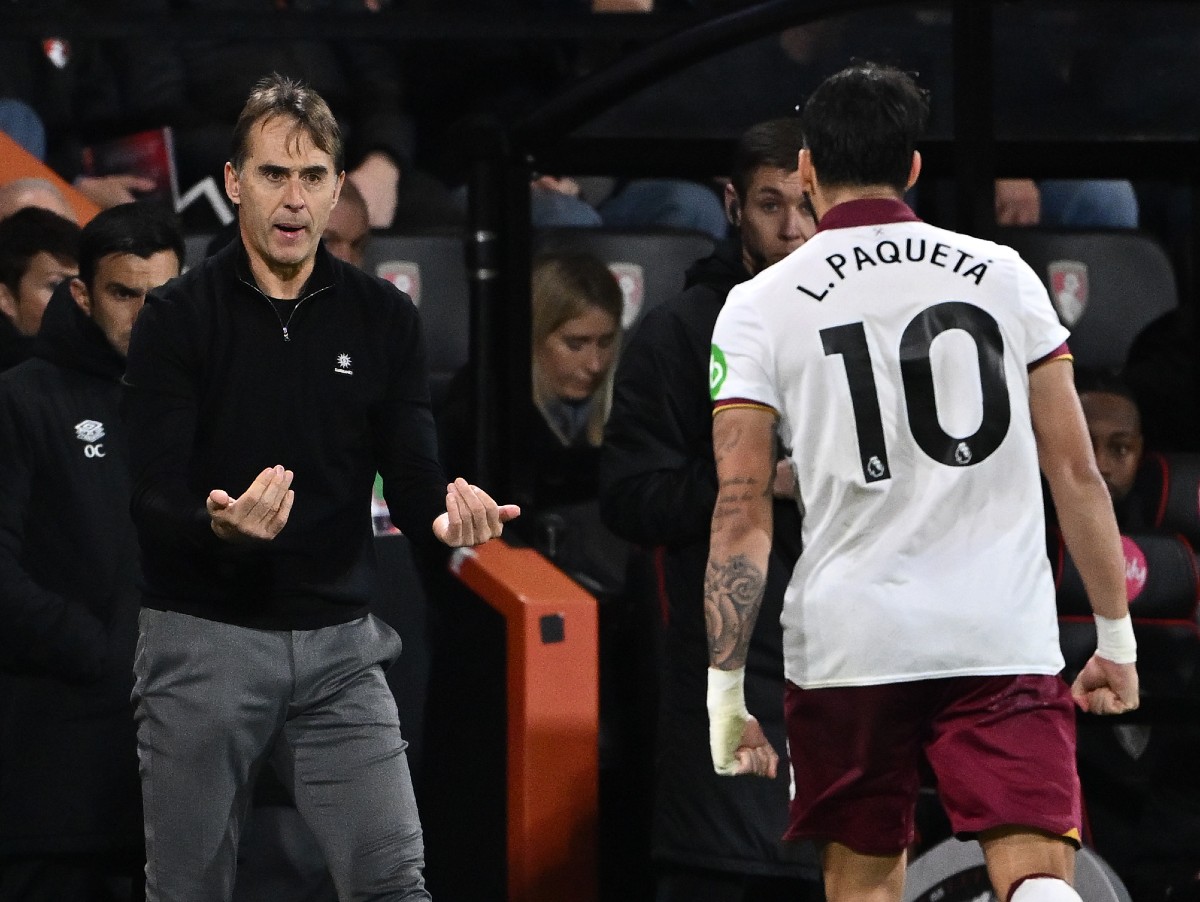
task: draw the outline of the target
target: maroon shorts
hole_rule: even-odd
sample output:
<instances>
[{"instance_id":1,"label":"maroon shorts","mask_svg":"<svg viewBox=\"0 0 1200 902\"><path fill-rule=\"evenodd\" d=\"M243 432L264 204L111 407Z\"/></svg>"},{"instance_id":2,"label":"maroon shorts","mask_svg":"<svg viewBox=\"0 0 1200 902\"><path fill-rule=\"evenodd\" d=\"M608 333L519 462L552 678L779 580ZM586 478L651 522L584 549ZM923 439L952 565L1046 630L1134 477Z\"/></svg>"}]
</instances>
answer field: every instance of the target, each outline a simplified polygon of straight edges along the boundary
<instances>
[{"instance_id":1,"label":"maroon shorts","mask_svg":"<svg viewBox=\"0 0 1200 902\"><path fill-rule=\"evenodd\" d=\"M862 854L890 855L906 849L914 839L914 815L923 757L934 771L939 796L956 834L965 838L990 828L1012 825L1034 828L1078 843L1081 819L1080 794L1075 755L1075 715L1069 689L1059 676L1024 675L950 678L860 687L801 689L789 682L785 699L790 757L796 784L786 839L834 840Z\"/></svg>"}]
</instances>

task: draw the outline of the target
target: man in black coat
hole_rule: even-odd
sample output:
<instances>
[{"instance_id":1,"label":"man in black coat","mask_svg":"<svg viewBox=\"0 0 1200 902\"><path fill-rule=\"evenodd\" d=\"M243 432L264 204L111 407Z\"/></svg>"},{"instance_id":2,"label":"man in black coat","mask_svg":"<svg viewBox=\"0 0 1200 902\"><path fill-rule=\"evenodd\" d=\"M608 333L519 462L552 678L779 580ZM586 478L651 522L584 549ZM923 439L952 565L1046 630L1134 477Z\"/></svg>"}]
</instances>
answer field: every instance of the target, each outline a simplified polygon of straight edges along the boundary
<instances>
[{"instance_id":1,"label":"man in black coat","mask_svg":"<svg viewBox=\"0 0 1200 902\"><path fill-rule=\"evenodd\" d=\"M775 899L799 900L820 893L815 853L808 845L788 846L780 841L787 825L789 777L783 768L770 780L727 780L715 775L708 754L706 696L707 647L703 609L703 585L716 484L708 387L708 363L713 326L729 291L800 246L816 229L796 172L803 135L799 119L779 119L753 126L740 139L725 200L727 213L738 234L688 271L684 293L649 312L622 352L601 459L601 508L606 524L620 536L654 550L660 597L661 622L653 854L659 869L657 902L702 898L711 902ZM779 619L783 593L800 550L800 524L790 469L781 463L776 479L775 532L764 609L755 629L747 669L747 694L756 712L773 712L760 720L766 734L784 743L782 635Z\"/></svg>"},{"instance_id":2,"label":"man in black coat","mask_svg":"<svg viewBox=\"0 0 1200 902\"><path fill-rule=\"evenodd\" d=\"M110 900L130 898L142 864L142 826L135 733L130 698L139 595L136 590L137 545L129 512L130 478L118 405L130 331L147 292L179 273L184 242L172 219L155 208L130 204L111 208L92 219L81 235L80 276L60 284L47 307L31 358L0 376L0 601L4 628L0 633L0 898L7 900Z\"/></svg>"}]
</instances>

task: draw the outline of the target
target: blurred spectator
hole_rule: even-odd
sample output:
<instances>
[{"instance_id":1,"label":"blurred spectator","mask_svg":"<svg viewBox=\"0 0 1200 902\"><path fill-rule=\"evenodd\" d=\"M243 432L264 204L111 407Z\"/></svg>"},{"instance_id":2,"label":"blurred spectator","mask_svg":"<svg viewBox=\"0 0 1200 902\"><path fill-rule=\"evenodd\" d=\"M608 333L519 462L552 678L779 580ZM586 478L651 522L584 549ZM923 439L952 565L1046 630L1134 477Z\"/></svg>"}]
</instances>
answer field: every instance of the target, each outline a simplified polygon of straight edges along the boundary
<instances>
[{"instance_id":1,"label":"blurred spectator","mask_svg":"<svg viewBox=\"0 0 1200 902\"><path fill-rule=\"evenodd\" d=\"M526 403L537 408L534 432L526 437L530 457L536 461L536 485L523 518L509 527L529 536L540 508L595 499L599 448L610 403L611 379L619 344L623 298L617 281L604 263L587 253L565 252L543 255L534 262L532 278L533 328L532 387ZM443 408L438 411L439 445L445 466L472 479L472 424L468 413L470 376L465 369L452 380Z\"/></svg>"},{"instance_id":2,"label":"blurred spectator","mask_svg":"<svg viewBox=\"0 0 1200 902\"><path fill-rule=\"evenodd\" d=\"M1146 505L1131 497L1144 451L1144 440L1140 413L1133 391L1120 375L1108 371L1080 369L1075 374L1076 387L1091 439L1097 465L1111 495L1119 526L1125 533L1148 530L1152 527L1144 512Z\"/></svg>"},{"instance_id":3,"label":"blurred spectator","mask_svg":"<svg viewBox=\"0 0 1200 902\"><path fill-rule=\"evenodd\" d=\"M54 183L46 179L36 178L20 178L0 186L0 222L18 210L28 207L38 207L54 213L72 222L78 221L74 210Z\"/></svg>"},{"instance_id":4,"label":"blurred spectator","mask_svg":"<svg viewBox=\"0 0 1200 902\"><path fill-rule=\"evenodd\" d=\"M7 369L29 356L46 307L55 288L65 280L76 277L80 229L75 223L39 207L27 207L0 221L0 323L0 370Z\"/></svg>"},{"instance_id":5,"label":"blurred spectator","mask_svg":"<svg viewBox=\"0 0 1200 902\"><path fill-rule=\"evenodd\" d=\"M1137 470L1141 462L1144 446L1140 414L1135 398L1130 388L1118 374L1110 372L1080 369L1076 374L1076 386L1091 438L1097 464L1115 504L1119 505L1129 494L1133 487Z\"/></svg>"},{"instance_id":6,"label":"blurred spectator","mask_svg":"<svg viewBox=\"0 0 1200 902\"><path fill-rule=\"evenodd\" d=\"M1137 228L1139 219L1138 201L1132 183L1125 180L1080 179L1061 180L997 179L995 185L996 224L1003 226L1037 226L1080 228Z\"/></svg>"},{"instance_id":7,"label":"blurred spectator","mask_svg":"<svg viewBox=\"0 0 1200 902\"><path fill-rule=\"evenodd\" d=\"M60 284L50 301L32 358L0 376L0 603L5 628L0 641L0 684L7 726L0 739L0 899L25 901L118 902L140 898L143 838L135 731L130 696L138 611L137 546L129 513L130 479L118 404L130 332L148 291L179 273L184 242L173 221L152 206L125 205L99 213L79 238L80 276Z\"/></svg>"},{"instance_id":8,"label":"blurred spectator","mask_svg":"<svg viewBox=\"0 0 1200 902\"><path fill-rule=\"evenodd\" d=\"M363 267L366 248L370 238L370 228L366 202L353 181L347 179L343 184L339 198L330 215L323 237L327 249L336 257L359 268Z\"/></svg>"},{"instance_id":9,"label":"blurred spectator","mask_svg":"<svg viewBox=\"0 0 1200 902\"><path fill-rule=\"evenodd\" d=\"M248 91L257 80L274 72L300 80L327 99L346 137L347 176L364 196L372 228L457 225L462 216L445 186L414 166L415 139L413 125L405 109L405 84L398 64L404 53L382 40L267 37L256 35L241 39L188 38L177 42L139 42L136 53L124 52L117 79L128 86L152 78L153 90L144 91L130 102L131 111L146 119L155 116L172 128L181 185L190 185L210 176L218 180L230 153L229 135ZM392 0L281 0L261 5L261 11L281 17L316 13L327 17L379 14ZM221 17L248 11L245 0L120 0L124 8L158 15L181 11Z\"/></svg>"},{"instance_id":10,"label":"blurred spectator","mask_svg":"<svg viewBox=\"0 0 1200 902\"><path fill-rule=\"evenodd\" d=\"M780 842L788 823L789 775L784 768L771 780L729 780L714 773L709 752L706 701L707 646L704 623L703 592L710 525L717 494L707 364L714 324L730 290L790 254L816 232L816 223L796 171L804 134L798 117L768 121L746 130L738 143L725 205L736 234L688 271L684 293L648 312L626 346L616 377L613 406L601 459L601 507L605 521L622 538L656 550L654 596L642 604L659 612L659 706L655 771L653 854L658 870L658 902L794 900L819 897L817 861L811 846ZM784 589L800 551L800 524L790 466L782 462L777 469L775 527L763 611L755 626L746 671L747 694L765 732L782 749L784 741L782 632L779 619Z\"/></svg>"},{"instance_id":11,"label":"blurred spectator","mask_svg":"<svg viewBox=\"0 0 1200 902\"><path fill-rule=\"evenodd\" d=\"M531 183L531 220L535 228L564 227L607 227L619 229L641 229L658 227L686 229L704 232L718 241L725 236L728 226L718 194L713 188L702 183L681 179L658 178L617 181L610 179L577 179L540 176Z\"/></svg>"},{"instance_id":12,"label":"blurred spectator","mask_svg":"<svg viewBox=\"0 0 1200 902\"><path fill-rule=\"evenodd\" d=\"M152 190L153 182L131 173L91 178L82 174L83 149L93 139L112 136L124 126L128 113L112 68L99 43L76 31L68 34L50 23L37 36L5 36L0 42L4 64L0 69L0 97L19 101L37 116L45 135L41 154L36 151L36 140L27 149L102 208L135 200L138 192ZM80 0L16 0L8 6L43 13L47 23L69 20L86 7ZM22 127L29 137L35 130L24 112Z\"/></svg>"},{"instance_id":13,"label":"blurred spectator","mask_svg":"<svg viewBox=\"0 0 1200 902\"><path fill-rule=\"evenodd\" d=\"M45 129L36 111L26 103L14 98L0 97L0 132L4 132L12 138L24 149L39 160L44 161L46 153Z\"/></svg>"}]
</instances>

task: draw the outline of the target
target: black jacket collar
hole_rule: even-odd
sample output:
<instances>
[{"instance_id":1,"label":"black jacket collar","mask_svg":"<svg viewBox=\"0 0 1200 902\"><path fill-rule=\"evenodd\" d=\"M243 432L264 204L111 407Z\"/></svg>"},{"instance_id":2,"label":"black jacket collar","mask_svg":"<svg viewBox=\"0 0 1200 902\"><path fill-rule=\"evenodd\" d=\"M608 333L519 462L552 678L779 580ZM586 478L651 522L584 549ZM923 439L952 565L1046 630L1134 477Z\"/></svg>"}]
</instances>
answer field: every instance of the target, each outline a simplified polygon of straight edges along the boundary
<instances>
[{"instance_id":1,"label":"black jacket collar","mask_svg":"<svg viewBox=\"0 0 1200 902\"><path fill-rule=\"evenodd\" d=\"M33 348L33 355L65 368L83 371L102 378L119 380L125 368L125 359L110 343L98 325L75 302L68 281L64 281L55 290L43 316L42 323Z\"/></svg>"}]
</instances>

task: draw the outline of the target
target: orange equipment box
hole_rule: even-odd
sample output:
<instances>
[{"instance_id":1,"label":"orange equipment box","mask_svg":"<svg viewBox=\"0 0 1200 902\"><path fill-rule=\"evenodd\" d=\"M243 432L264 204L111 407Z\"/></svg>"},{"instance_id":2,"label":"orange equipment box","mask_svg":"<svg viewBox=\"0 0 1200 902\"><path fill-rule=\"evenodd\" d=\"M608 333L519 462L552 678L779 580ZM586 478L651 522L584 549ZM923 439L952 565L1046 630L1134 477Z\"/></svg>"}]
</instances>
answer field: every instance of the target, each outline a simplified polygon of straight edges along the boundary
<instances>
[{"instance_id":1,"label":"orange equipment box","mask_svg":"<svg viewBox=\"0 0 1200 902\"><path fill-rule=\"evenodd\" d=\"M507 640L507 828L508 902L595 902L597 894L599 664L597 603L594 597L532 549L512 547L500 539L456 552L451 567L460 580L504 617Z\"/></svg>"}]
</instances>

